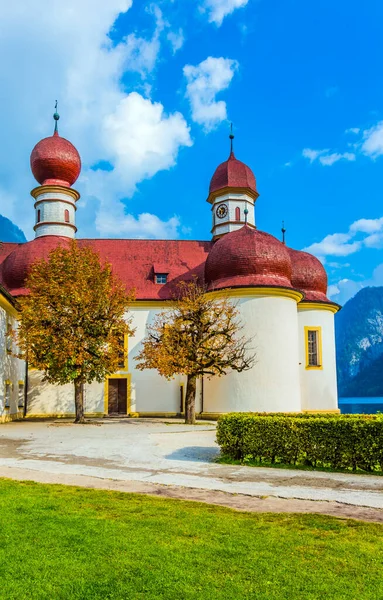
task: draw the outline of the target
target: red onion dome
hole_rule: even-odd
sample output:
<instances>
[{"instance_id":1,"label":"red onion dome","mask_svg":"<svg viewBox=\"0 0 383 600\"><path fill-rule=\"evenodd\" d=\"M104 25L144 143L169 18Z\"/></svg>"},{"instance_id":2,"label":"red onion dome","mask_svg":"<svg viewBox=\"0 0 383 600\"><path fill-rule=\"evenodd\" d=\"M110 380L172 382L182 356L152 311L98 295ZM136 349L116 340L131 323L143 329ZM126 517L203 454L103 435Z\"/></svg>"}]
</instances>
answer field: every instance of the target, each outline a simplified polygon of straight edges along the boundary
<instances>
[{"instance_id":1,"label":"red onion dome","mask_svg":"<svg viewBox=\"0 0 383 600\"><path fill-rule=\"evenodd\" d=\"M209 290L231 287L250 287L259 286L292 288L291 281L291 263L289 254L285 246L270 234L260 231L246 225L240 229L222 236L214 245L208 256L205 266L205 280Z\"/></svg>"},{"instance_id":2,"label":"red onion dome","mask_svg":"<svg viewBox=\"0 0 383 600\"><path fill-rule=\"evenodd\" d=\"M251 169L244 163L236 159L232 151L229 158L218 166L211 180L209 190L210 194L227 187L234 188L245 188L258 195L256 187L256 179Z\"/></svg>"},{"instance_id":3,"label":"red onion dome","mask_svg":"<svg viewBox=\"0 0 383 600\"><path fill-rule=\"evenodd\" d=\"M8 290L14 295L24 295L28 292L25 288L25 282L30 269L32 265L35 261L43 258L47 260L50 251L59 246L69 246L70 242L69 238L51 235L53 236L41 236L29 242L21 244L6 258L2 264L2 281Z\"/></svg>"},{"instance_id":4,"label":"red onion dome","mask_svg":"<svg viewBox=\"0 0 383 600\"><path fill-rule=\"evenodd\" d=\"M292 276L291 280L294 287L304 292L305 296L304 301L330 302L327 297L327 274L321 262L314 256L306 252L294 250L287 247L291 259L292 269Z\"/></svg>"},{"instance_id":5,"label":"red onion dome","mask_svg":"<svg viewBox=\"0 0 383 600\"><path fill-rule=\"evenodd\" d=\"M72 186L79 176L81 169L81 161L79 153L72 143L62 137L61 138L56 130L52 136L45 138L38 142L32 151L30 159L31 169L34 176L40 185L44 185L53 184L68 187Z\"/></svg>"}]
</instances>

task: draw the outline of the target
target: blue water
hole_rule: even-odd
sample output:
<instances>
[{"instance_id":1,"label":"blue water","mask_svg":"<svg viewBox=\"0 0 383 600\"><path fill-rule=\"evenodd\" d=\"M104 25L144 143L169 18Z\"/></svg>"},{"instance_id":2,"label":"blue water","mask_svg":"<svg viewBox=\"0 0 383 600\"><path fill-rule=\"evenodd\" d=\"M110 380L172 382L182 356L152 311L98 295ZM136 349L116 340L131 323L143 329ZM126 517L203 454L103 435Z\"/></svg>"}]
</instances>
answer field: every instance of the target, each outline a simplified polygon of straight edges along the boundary
<instances>
[{"instance_id":1,"label":"blue water","mask_svg":"<svg viewBox=\"0 0 383 600\"><path fill-rule=\"evenodd\" d=\"M383 412L383 397L369 398L362 398L339 398L339 406L341 413L362 414L374 414L378 412Z\"/></svg>"}]
</instances>

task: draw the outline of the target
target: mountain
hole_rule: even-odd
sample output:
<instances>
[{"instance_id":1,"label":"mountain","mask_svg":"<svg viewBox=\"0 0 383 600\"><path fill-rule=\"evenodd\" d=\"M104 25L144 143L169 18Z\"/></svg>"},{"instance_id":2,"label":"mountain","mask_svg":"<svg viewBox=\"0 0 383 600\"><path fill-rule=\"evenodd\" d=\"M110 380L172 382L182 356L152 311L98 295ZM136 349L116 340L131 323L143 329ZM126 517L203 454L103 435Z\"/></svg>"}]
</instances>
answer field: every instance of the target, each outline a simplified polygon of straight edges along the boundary
<instances>
[{"instance_id":1,"label":"mountain","mask_svg":"<svg viewBox=\"0 0 383 600\"><path fill-rule=\"evenodd\" d=\"M345 304L343 308L336 316L335 323L338 385L339 396L344 397L383 396L383 287L368 287L361 290Z\"/></svg>"},{"instance_id":2,"label":"mountain","mask_svg":"<svg viewBox=\"0 0 383 600\"><path fill-rule=\"evenodd\" d=\"M22 230L17 227L13 222L4 216L0 215L0 242L13 242L22 243L27 241L25 236Z\"/></svg>"}]
</instances>

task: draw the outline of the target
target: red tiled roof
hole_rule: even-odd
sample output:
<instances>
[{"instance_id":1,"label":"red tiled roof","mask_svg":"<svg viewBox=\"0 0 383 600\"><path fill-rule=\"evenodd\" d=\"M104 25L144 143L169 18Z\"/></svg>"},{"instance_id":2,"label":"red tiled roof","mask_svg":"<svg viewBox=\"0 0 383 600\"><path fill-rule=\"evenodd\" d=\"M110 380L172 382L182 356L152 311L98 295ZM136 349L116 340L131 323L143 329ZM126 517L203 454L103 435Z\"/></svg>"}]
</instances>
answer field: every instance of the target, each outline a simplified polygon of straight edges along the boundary
<instances>
[{"instance_id":1,"label":"red tiled roof","mask_svg":"<svg viewBox=\"0 0 383 600\"><path fill-rule=\"evenodd\" d=\"M225 235L216 242L179 240L96 239L78 239L79 246L89 246L100 255L101 260L111 262L114 272L125 284L127 291L135 287L137 300L167 300L172 298L179 281L189 280L194 276L207 283L210 289L221 289L229 287L284 287L298 289L305 293L305 301L327 302L327 276L322 264L312 255L287 248L275 238L269 234L244 226L239 230ZM71 240L55 236L43 236L26 243L0 243L0 283L14 296L26 295L27 291L24 286L26 276L32 263L39 258L47 258L51 250L61 244L68 244ZM155 283L155 272L168 273L168 281L165 285Z\"/></svg>"},{"instance_id":2,"label":"red tiled roof","mask_svg":"<svg viewBox=\"0 0 383 600\"><path fill-rule=\"evenodd\" d=\"M0 240L0 265L5 259L13 250L19 246L23 245L22 244L11 242L1 242Z\"/></svg>"},{"instance_id":3,"label":"red tiled roof","mask_svg":"<svg viewBox=\"0 0 383 600\"><path fill-rule=\"evenodd\" d=\"M178 240L147 240L125 239L81 239L77 241L80 246L89 246L99 253L101 259L111 263L115 274L122 280L128 292L135 287L137 300L167 300L173 297L178 281L191 279L195 275L203 279L204 264L213 242ZM58 245L61 240L67 239L54 236L43 236L25 244L17 245L15 250L4 262L0 271L0 282L15 296L24 295L28 292L24 287L24 282L30 266L36 259L48 256L50 250ZM162 285L155 283L153 265L159 263L168 273L168 283Z\"/></svg>"},{"instance_id":4,"label":"red tiled roof","mask_svg":"<svg viewBox=\"0 0 383 600\"><path fill-rule=\"evenodd\" d=\"M256 192L256 182L255 177L251 169L244 163L236 159L233 152L232 152L227 160L220 164L217 168L211 180L209 191L210 194L226 187L239 188L246 188Z\"/></svg>"},{"instance_id":5,"label":"red tiled roof","mask_svg":"<svg viewBox=\"0 0 383 600\"><path fill-rule=\"evenodd\" d=\"M287 247L291 259L292 267L292 277L291 279L293 286L301 290L305 293L305 301L330 302L327 297L327 274L321 262L314 256L306 252L295 250Z\"/></svg>"},{"instance_id":6,"label":"red tiled roof","mask_svg":"<svg viewBox=\"0 0 383 600\"><path fill-rule=\"evenodd\" d=\"M224 235L216 242L207 259L205 267L205 281L210 289L222 289L226 287L275 286L292 288L291 281L291 263L289 255L284 245L271 235L249 227L246 225L240 229Z\"/></svg>"}]
</instances>

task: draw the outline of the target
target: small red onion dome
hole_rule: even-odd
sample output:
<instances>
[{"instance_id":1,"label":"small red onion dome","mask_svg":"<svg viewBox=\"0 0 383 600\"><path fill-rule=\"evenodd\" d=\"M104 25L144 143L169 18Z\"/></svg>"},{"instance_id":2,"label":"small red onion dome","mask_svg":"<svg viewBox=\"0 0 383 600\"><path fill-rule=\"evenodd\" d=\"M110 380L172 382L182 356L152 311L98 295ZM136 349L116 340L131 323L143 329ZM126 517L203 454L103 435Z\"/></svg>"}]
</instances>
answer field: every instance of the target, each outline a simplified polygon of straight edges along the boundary
<instances>
[{"instance_id":1,"label":"small red onion dome","mask_svg":"<svg viewBox=\"0 0 383 600\"><path fill-rule=\"evenodd\" d=\"M205 280L209 290L220 289L231 287L256 287L260 286L292 288L291 281L291 263L289 254L285 246L270 234L260 231L246 225L240 229L222 236L214 245L208 256L205 266Z\"/></svg>"},{"instance_id":2,"label":"small red onion dome","mask_svg":"<svg viewBox=\"0 0 383 600\"><path fill-rule=\"evenodd\" d=\"M251 169L244 163L236 159L232 151L229 158L218 166L211 180L209 190L209 195L227 187L234 188L245 188L258 195L256 187L256 179Z\"/></svg>"},{"instance_id":3,"label":"small red onion dome","mask_svg":"<svg viewBox=\"0 0 383 600\"><path fill-rule=\"evenodd\" d=\"M69 246L70 242L69 238L51 235L53 236L42 236L28 242L19 245L2 263L1 278L7 289L15 296L26 294L25 283L27 276L32 265L35 261L43 258L47 259L51 250L59 246Z\"/></svg>"},{"instance_id":4,"label":"small red onion dome","mask_svg":"<svg viewBox=\"0 0 383 600\"><path fill-rule=\"evenodd\" d=\"M304 301L326 302L330 302L327 297L327 274L321 262L314 256L306 252L294 250L287 247L291 259L292 269L292 276L291 280L294 287L305 293Z\"/></svg>"},{"instance_id":5,"label":"small red onion dome","mask_svg":"<svg viewBox=\"0 0 383 600\"><path fill-rule=\"evenodd\" d=\"M78 152L71 142L59 136L58 131L57 124L60 117L57 112L57 100L56 102L56 111L53 116L55 123L55 130L52 136L45 138L38 142L32 151L30 159L31 169L34 176L40 185L47 185L51 184L69 187L73 185L79 176L81 169L81 160Z\"/></svg>"}]
</instances>

